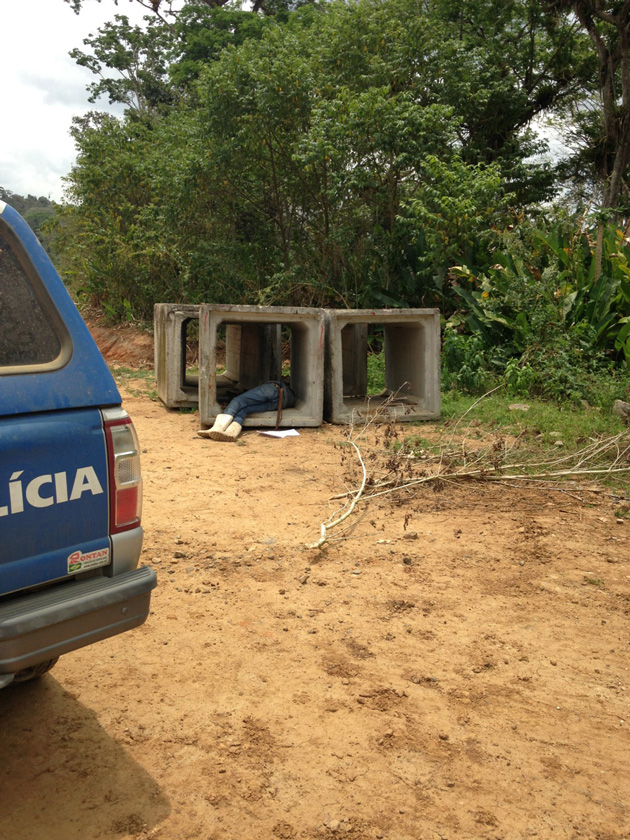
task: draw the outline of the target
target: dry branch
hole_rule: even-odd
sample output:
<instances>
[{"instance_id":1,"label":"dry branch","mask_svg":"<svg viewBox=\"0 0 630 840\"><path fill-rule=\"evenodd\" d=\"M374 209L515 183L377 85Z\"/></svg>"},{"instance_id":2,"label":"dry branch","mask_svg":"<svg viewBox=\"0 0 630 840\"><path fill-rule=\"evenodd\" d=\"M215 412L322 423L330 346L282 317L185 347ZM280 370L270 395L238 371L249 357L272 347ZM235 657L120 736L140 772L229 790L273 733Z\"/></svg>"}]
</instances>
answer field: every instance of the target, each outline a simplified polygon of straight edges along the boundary
<instances>
[{"instance_id":1,"label":"dry branch","mask_svg":"<svg viewBox=\"0 0 630 840\"><path fill-rule=\"evenodd\" d=\"M368 474L359 448L354 441L350 441L356 452L363 471L363 479L358 490L351 492L352 497L348 506L342 513L335 518L331 517L321 524L320 535L320 539L314 543L306 547L314 549L321 548L328 539L328 535L329 531L338 526L352 514L364 491L367 482Z\"/></svg>"},{"instance_id":2,"label":"dry branch","mask_svg":"<svg viewBox=\"0 0 630 840\"><path fill-rule=\"evenodd\" d=\"M359 505L369 504L372 500L394 494L409 494L423 486L433 483L500 482L508 486L545 483L551 485L571 479L575 481L614 476L630 472L630 432L626 431L605 439L591 441L588 445L572 453L541 459L523 457L507 461L508 456L513 454L517 441L508 446L501 440L494 440L492 444L476 450L467 449L465 438L459 446L454 446L452 433L446 444L438 445L436 453L430 455L423 452L419 457L404 444L394 452L386 436L385 446L369 453L369 459L360 449L358 441L378 419L378 415L370 418L357 434L353 428L347 433L361 468L360 486L330 498L346 500L346 504L322 524L319 540L307 547L320 548L333 537L338 540L339 534L335 530L353 514ZM580 485L571 487L575 491L585 491ZM368 459L371 467L369 472L366 466Z\"/></svg>"}]
</instances>

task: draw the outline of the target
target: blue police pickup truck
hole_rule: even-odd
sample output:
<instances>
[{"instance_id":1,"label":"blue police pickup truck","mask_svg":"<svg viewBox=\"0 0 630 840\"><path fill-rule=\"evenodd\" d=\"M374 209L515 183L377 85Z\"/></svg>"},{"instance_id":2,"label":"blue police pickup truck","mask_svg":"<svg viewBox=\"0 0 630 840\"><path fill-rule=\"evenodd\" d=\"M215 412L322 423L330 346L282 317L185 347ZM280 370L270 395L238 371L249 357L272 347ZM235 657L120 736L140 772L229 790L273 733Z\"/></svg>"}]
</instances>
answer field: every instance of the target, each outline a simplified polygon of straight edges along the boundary
<instances>
[{"instance_id":1,"label":"blue police pickup truck","mask_svg":"<svg viewBox=\"0 0 630 840\"><path fill-rule=\"evenodd\" d=\"M37 677L49 670L61 655L144 623L157 577L152 569L138 566L142 542L141 514L142 488L138 442L131 420L121 405L121 396L106 364L79 313L43 249L21 215L0 200L0 687Z\"/></svg>"}]
</instances>

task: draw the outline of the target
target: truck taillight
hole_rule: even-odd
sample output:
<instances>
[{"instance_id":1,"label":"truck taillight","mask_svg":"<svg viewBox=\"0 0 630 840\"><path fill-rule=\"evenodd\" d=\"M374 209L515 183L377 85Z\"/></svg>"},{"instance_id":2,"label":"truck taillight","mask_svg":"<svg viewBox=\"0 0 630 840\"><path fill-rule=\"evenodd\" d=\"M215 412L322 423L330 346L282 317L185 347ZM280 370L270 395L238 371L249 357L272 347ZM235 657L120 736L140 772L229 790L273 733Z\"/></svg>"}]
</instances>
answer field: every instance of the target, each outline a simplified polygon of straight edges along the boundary
<instances>
[{"instance_id":1,"label":"truck taillight","mask_svg":"<svg viewBox=\"0 0 630 840\"><path fill-rule=\"evenodd\" d=\"M110 515L110 529L112 534L127 530L140 525L142 502L142 486L139 445L134 427L126 413L121 411L119 416L114 419L108 419L106 414L105 427L109 459Z\"/></svg>"}]
</instances>

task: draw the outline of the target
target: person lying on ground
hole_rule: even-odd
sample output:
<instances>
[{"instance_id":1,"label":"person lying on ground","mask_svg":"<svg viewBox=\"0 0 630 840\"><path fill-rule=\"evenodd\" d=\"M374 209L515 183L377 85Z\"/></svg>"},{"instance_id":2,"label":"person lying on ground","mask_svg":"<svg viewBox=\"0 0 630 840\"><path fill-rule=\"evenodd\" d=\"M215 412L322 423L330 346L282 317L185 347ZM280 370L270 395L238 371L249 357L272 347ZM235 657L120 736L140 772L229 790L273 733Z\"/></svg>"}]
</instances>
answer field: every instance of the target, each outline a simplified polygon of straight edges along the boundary
<instances>
[{"instance_id":1,"label":"person lying on ground","mask_svg":"<svg viewBox=\"0 0 630 840\"><path fill-rule=\"evenodd\" d=\"M197 431L199 436L215 440L228 441L235 441L240 434L245 419L249 414L274 410L278 411L276 426L277 430L280 421L282 409L295 406L295 396L288 384L280 381L270 381L245 392L230 401L224 412L216 417L214 424L210 429ZM278 399L282 394L282 402Z\"/></svg>"}]
</instances>

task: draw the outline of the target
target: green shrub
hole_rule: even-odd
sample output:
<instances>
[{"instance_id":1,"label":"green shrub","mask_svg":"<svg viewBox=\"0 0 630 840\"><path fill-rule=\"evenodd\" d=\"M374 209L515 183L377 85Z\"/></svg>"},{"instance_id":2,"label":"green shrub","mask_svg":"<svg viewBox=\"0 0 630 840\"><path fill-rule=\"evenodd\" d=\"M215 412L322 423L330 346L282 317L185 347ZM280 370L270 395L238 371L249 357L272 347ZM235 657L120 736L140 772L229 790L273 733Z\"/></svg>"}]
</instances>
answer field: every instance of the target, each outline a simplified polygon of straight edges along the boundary
<instances>
[{"instance_id":1,"label":"green shrub","mask_svg":"<svg viewBox=\"0 0 630 840\"><path fill-rule=\"evenodd\" d=\"M481 390L488 379L487 361L481 336L473 334L469 335L462 334L453 328L447 328L444 332L442 347L442 380L444 389L456 388L469 393L476 393Z\"/></svg>"},{"instance_id":2,"label":"green shrub","mask_svg":"<svg viewBox=\"0 0 630 840\"><path fill-rule=\"evenodd\" d=\"M600 229L601 266L596 268L598 230L585 228L581 220L557 218L536 228L526 223L497 235L492 264L480 269L461 264L450 269L454 292L460 297L460 307L448 320L444 334L443 365L445 385L476 394L492 381L504 381L509 394L520 397L538 397L564 403L582 401L605 408L627 393L630 370L630 244L623 232L610 225Z\"/></svg>"},{"instance_id":3,"label":"green shrub","mask_svg":"<svg viewBox=\"0 0 630 840\"><path fill-rule=\"evenodd\" d=\"M381 392L385 387L385 355L383 350L379 352L372 352L368 353L367 362L367 386L368 394L376 394Z\"/></svg>"}]
</instances>

